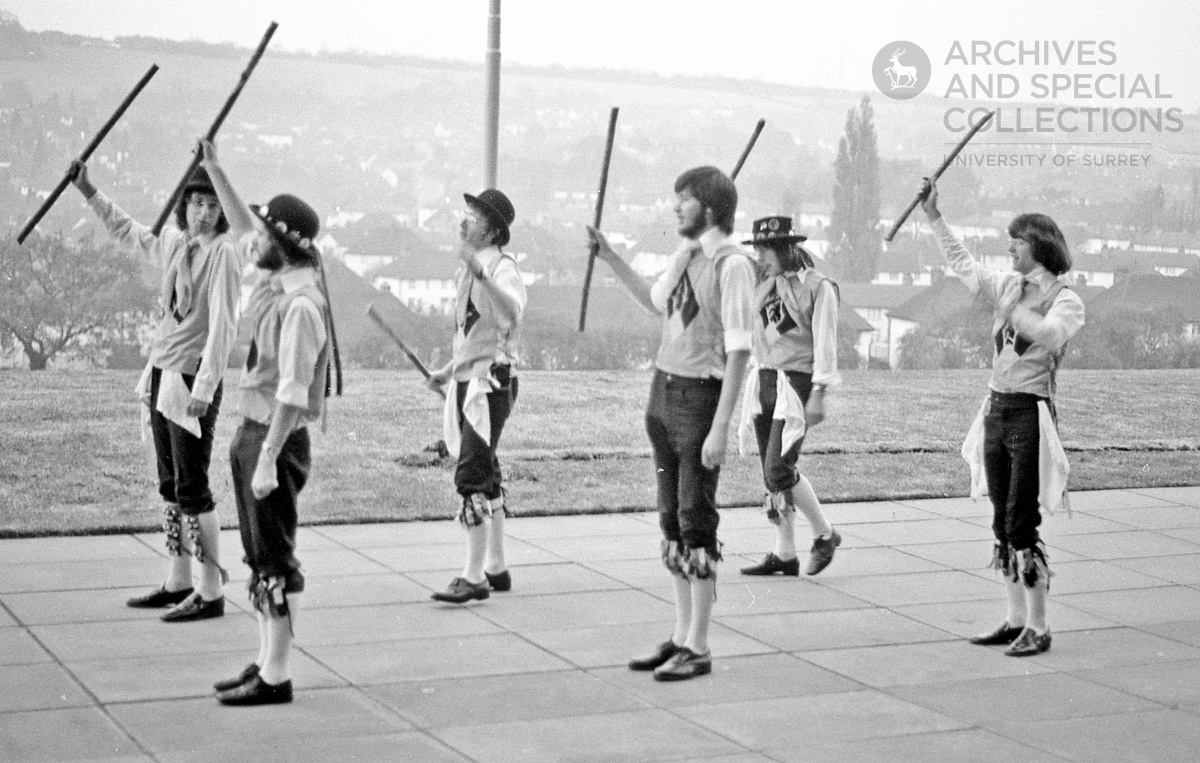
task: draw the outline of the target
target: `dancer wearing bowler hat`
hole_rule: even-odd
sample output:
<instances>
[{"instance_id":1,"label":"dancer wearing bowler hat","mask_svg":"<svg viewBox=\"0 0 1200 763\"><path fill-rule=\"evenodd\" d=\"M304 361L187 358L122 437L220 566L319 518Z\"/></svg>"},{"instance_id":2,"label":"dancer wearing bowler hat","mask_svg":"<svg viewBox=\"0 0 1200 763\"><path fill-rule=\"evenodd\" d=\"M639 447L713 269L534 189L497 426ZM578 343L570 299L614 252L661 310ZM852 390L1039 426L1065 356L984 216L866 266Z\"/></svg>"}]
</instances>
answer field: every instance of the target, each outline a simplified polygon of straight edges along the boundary
<instances>
[{"instance_id":1,"label":"dancer wearing bowler hat","mask_svg":"<svg viewBox=\"0 0 1200 763\"><path fill-rule=\"evenodd\" d=\"M488 188L477 196L464 194L466 205L457 253L462 263L456 276L455 331L452 358L447 365L431 373L430 387L445 394L444 438L451 455L457 459L453 482L461 503L455 518L467 530L467 558L461 574L453 579L446 590L432 593L433 600L458 604L488 598L491 591L510 591L512 582L504 554L504 520L507 513L500 466L495 450L518 394L518 381L514 372L522 317L526 303L526 288L515 260L501 248L508 244L515 211L509 199L498 189Z\"/></svg>"},{"instance_id":2,"label":"dancer wearing bowler hat","mask_svg":"<svg viewBox=\"0 0 1200 763\"><path fill-rule=\"evenodd\" d=\"M204 161L244 253L258 267L258 278L248 298L245 316L252 338L237 390L236 411L241 418L230 446L230 463L245 563L251 568L247 586L259 625L259 655L238 676L215 684L219 702L229 705L255 705L291 702L292 696L289 655L305 579L295 553L299 494L308 480L311 464L309 425L322 421L332 345L328 298L321 275L320 255L313 241L319 229L319 217L309 205L293 195L281 194L251 211L238 196L217 159L211 143L204 142Z\"/></svg>"},{"instance_id":3,"label":"dancer wearing bowler hat","mask_svg":"<svg viewBox=\"0 0 1200 763\"><path fill-rule=\"evenodd\" d=\"M741 436L743 443L752 429L757 441L766 489L765 506L767 519L777 527L775 550L766 554L760 563L740 569L744 575L799 575L799 565L795 539L795 516L797 509L808 520L814 539L805 574L816 575L829 565L842 538L827 520L809 480L797 470L798 457L807 429L824 421L826 389L841 383L837 365L838 290L835 283L815 269L811 255L800 245L807 237L793 233L791 217L771 216L753 222L752 239L742 243L753 245L759 256L761 280L756 290L753 354L756 367L748 375L743 398Z\"/></svg>"},{"instance_id":4,"label":"dancer wearing bowler hat","mask_svg":"<svg viewBox=\"0 0 1200 763\"><path fill-rule=\"evenodd\" d=\"M90 183L86 166L77 160L72 164L73 182L112 237L124 247L141 255L163 271L161 303L163 312L153 338L149 361L136 389L144 404L156 455L159 492L165 503L163 510L169 565L166 580L151 592L128 599L127 606L138 608L168 608L160 618L167 622L182 622L224 615L223 585L228 576L220 564L219 523L208 475L216 423L222 400L224 372L236 338L237 305L240 294L241 264L233 242L226 232L230 227L206 170L198 167L185 186L174 213L175 226L166 226L159 235L131 218Z\"/></svg>"}]
</instances>

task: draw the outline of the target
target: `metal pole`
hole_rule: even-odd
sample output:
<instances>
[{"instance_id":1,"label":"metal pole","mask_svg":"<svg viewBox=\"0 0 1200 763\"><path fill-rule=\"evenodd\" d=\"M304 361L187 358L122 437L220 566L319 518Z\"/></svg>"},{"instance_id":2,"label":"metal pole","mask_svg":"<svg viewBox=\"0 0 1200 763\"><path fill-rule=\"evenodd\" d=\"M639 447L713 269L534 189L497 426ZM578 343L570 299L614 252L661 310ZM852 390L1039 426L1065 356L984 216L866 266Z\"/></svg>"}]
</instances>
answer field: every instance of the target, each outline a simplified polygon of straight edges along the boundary
<instances>
[{"instance_id":1,"label":"metal pole","mask_svg":"<svg viewBox=\"0 0 1200 763\"><path fill-rule=\"evenodd\" d=\"M485 188L496 188L497 179L500 73L500 0L489 0L488 33L488 40L485 58L486 80L485 125Z\"/></svg>"}]
</instances>

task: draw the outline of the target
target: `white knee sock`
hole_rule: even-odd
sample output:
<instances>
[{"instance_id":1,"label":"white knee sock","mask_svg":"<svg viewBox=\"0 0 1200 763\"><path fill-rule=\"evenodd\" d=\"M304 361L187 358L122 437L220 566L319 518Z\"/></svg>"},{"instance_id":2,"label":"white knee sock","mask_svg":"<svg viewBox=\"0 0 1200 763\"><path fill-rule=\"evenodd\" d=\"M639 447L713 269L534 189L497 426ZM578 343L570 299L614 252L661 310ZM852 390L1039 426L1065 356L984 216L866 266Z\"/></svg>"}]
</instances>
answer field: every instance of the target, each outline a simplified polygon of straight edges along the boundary
<instances>
[{"instance_id":1,"label":"white knee sock","mask_svg":"<svg viewBox=\"0 0 1200 763\"><path fill-rule=\"evenodd\" d=\"M204 548L205 562L200 565L198 592L206 600L210 601L223 597L219 550L220 523L216 511L211 511L197 516L200 530L200 545ZM192 557L195 558L195 550Z\"/></svg>"},{"instance_id":2,"label":"white knee sock","mask_svg":"<svg viewBox=\"0 0 1200 763\"><path fill-rule=\"evenodd\" d=\"M672 636L672 640L676 645L683 646L687 641L691 627L693 607L692 590L691 582L688 578L679 576L672 573L675 591L676 617L675 629Z\"/></svg>"},{"instance_id":3,"label":"white knee sock","mask_svg":"<svg viewBox=\"0 0 1200 763\"><path fill-rule=\"evenodd\" d=\"M289 616L277 617L269 613L262 616L265 620L267 653L265 663L261 666L260 675L264 681L270 684L278 684L290 679L289 657L293 638L293 632L299 608L299 595L290 593L285 595L289 611Z\"/></svg>"},{"instance_id":4,"label":"white knee sock","mask_svg":"<svg viewBox=\"0 0 1200 763\"><path fill-rule=\"evenodd\" d=\"M806 517L812 528L813 537L818 538L830 535L832 531L832 527L824 515L819 502L810 482L807 478L801 475L799 480L792 490L792 495L796 508Z\"/></svg>"},{"instance_id":5,"label":"white knee sock","mask_svg":"<svg viewBox=\"0 0 1200 763\"><path fill-rule=\"evenodd\" d=\"M492 510L487 539L486 557L484 570L493 575L501 573L507 569L504 551L504 499L501 497L489 502Z\"/></svg>"}]
</instances>

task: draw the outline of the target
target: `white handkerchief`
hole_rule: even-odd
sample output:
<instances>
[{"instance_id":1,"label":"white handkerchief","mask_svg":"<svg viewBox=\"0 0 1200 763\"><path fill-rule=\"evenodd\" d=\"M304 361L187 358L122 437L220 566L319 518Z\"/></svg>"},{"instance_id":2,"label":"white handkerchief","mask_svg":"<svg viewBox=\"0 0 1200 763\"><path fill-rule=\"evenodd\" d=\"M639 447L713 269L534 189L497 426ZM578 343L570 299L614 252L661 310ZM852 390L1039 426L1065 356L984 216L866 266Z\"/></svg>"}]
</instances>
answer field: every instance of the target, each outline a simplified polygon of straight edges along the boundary
<instances>
[{"instance_id":1,"label":"white handkerchief","mask_svg":"<svg viewBox=\"0 0 1200 763\"><path fill-rule=\"evenodd\" d=\"M157 409L165 418L191 433L198 438L202 437L199 417L187 415L187 410L191 397L190 393L183 379L182 374L176 371L168 371L164 370L161 376L159 392L157 402Z\"/></svg>"}]
</instances>

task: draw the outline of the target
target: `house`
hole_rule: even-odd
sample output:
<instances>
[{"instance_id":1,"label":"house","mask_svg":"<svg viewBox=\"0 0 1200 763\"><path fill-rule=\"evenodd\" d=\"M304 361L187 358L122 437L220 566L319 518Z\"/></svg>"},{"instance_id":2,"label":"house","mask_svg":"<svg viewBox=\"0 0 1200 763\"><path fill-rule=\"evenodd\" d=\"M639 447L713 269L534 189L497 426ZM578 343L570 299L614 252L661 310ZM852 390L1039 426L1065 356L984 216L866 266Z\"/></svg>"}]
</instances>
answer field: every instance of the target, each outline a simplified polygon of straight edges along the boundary
<instances>
[{"instance_id":1,"label":"house","mask_svg":"<svg viewBox=\"0 0 1200 763\"><path fill-rule=\"evenodd\" d=\"M894 335L893 330L900 330L900 326L893 327L888 314L907 302L928 287L909 285L884 285L871 283L839 282L841 303L850 308L872 328L866 339L866 358L887 362L893 368L898 357L898 344L901 335Z\"/></svg>"},{"instance_id":2,"label":"house","mask_svg":"<svg viewBox=\"0 0 1200 763\"><path fill-rule=\"evenodd\" d=\"M1075 284L1108 288L1127 276L1154 273L1164 276L1173 277L1182 275L1188 271L1200 268L1200 257L1180 251L1132 251L1125 249L1102 248L1099 252L1076 254L1073 259L1073 267L1068 278Z\"/></svg>"},{"instance_id":3,"label":"house","mask_svg":"<svg viewBox=\"0 0 1200 763\"><path fill-rule=\"evenodd\" d=\"M1141 273L1120 279L1110 288L1089 299L1084 297L1089 310L1117 306L1139 308L1147 310L1168 309L1180 318L1183 324L1182 332L1185 338L1192 340L1200 340L1200 275L1195 269L1182 276L1170 277L1155 273Z\"/></svg>"}]
</instances>

